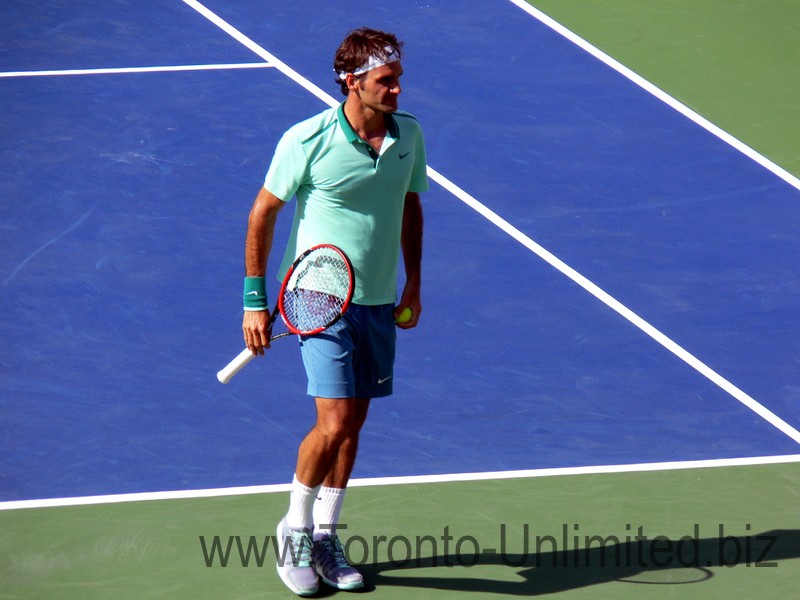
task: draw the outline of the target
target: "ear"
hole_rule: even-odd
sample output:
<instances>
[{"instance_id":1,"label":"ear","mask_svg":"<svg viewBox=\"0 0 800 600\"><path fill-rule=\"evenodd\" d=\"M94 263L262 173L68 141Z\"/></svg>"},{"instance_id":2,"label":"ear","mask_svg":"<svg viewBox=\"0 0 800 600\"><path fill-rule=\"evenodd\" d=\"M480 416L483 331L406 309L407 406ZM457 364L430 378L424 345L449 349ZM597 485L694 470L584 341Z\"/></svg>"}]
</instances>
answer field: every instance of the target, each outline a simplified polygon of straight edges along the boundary
<instances>
[{"instance_id":1,"label":"ear","mask_svg":"<svg viewBox=\"0 0 800 600\"><path fill-rule=\"evenodd\" d=\"M359 79L351 73L347 73L345 81L348 90L352 91L356 91Z\"/></svg>"}]
</instances>

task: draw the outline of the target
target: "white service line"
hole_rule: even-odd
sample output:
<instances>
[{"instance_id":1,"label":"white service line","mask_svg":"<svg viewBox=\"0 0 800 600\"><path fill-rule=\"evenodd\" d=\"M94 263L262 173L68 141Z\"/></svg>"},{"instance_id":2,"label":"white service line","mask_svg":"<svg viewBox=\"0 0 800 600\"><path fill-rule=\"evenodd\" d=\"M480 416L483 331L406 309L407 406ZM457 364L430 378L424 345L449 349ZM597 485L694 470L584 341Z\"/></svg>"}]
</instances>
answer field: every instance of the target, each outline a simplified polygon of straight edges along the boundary
<instances>
[{"instance_id":1,"label":"white service line","mask_svg":"<svg viewBox=\"0 0 800 600\"><path fill-rule=\"evenodd\" d=\"M508 0L525 12L625 77L675 110L714 135L794 187L800 191L800 179L768 159L729 133L714 124L627 67L622 64L541 11L533 7L524 0Z\"/></svg>"},{"instance_id":2,"label":"white service line","mask_svg":"<svg viewBox=\"0 0 800 600\"><path fill-rule=\"evenodd\" d=\"M504 219L428 165L429 177L552 266L623 317L697 371L734 397L745 406L795 441L800 445L800 432L754 399L603 290L538 244ZM257 44L233 26L195 0L182 0L187 4L265 60L271 63L281 72L331 107L339 103L331 96ZM526 3L510 0L520 6Z\"/></svg>"},{"instance_id":3,"label":"white service line","mask_svg":"<svg viewBox=\"0 0 800 600\"><path fill-rule=\"evenodd\" d=\"M268 63L253 63L212 64L198 65L183 65L136 67L100 68L84 69L47 70L31 71L22 71L0 72L0 78L53 76L90 75L141 73L168 72L247 69L269 68L274 66Z\"/></svg>"},{"instance_id":4,"label":"white service line","mask_svg":"<svg viewBox=\"0 0 800 600\"><path fill-rule=\"evenodd\" d=\"M606 465L509 471L370 478L352 479L347 487L375 487L391 485L408 485L534 478L564 476L631 473L670 471L694 469L800 463L800 454L793 455L754 457L613 465ZM13 501L0 502L0 511L49 508L155 501L197 499L290 492L291 483L223 488L153 492Z\"/></svg>"}]
</instances>

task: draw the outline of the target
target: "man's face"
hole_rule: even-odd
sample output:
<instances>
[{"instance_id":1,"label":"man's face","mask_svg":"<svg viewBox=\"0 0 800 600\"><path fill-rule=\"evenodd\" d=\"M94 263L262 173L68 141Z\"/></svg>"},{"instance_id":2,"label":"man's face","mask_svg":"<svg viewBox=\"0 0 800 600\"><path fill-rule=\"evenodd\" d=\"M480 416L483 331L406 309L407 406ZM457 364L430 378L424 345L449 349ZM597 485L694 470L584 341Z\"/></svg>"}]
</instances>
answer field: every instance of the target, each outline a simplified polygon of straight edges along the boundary
<instances>
[{"instance_id":1,"label":"man's face","mask_svg":"<svg viewBox=\"0 0 800 600\"><path fill-rule=\"evenodd\" d=\"M400 81L403 70L400 62L394 62L369 71L357 79L355 84L362 103L366 106L378 112L392 113L398 109L398 97L401 92Z\"/></svg>"}]
</instances>

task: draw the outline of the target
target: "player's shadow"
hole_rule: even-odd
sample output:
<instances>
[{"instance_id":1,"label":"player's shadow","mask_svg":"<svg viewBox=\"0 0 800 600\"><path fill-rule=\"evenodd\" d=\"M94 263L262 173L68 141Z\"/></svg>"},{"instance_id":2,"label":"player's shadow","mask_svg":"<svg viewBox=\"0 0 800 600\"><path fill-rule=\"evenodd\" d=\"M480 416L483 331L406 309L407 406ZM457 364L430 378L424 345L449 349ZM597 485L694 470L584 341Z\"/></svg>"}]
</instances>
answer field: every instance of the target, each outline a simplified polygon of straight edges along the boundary
<instances>
[{"instance_id":1,"label":"player's shadow","mask_svg":"<svg viewBox=\"0 0 800 600\"><path fill-rule=\"evenodd\" d=\"M601 544L599 537L589 548L559 550L535 553L532 546L530 552L504 553L492 551L469 555L467 551L418 559L389 561L359 566L365 577L367 592L384 586L529 596L548 594L615 581L627 581L644 584L697 584L712 578L714 567L739 568L770 568L778 566L780 561L800 557L800 530L774 530L745 536L724 536L698 539L657 537L651 540ZM491 577L481 575L482 567L491 567ZM508 574L498 574L498 568L508 569Z\"/></svg>"}]
</instances>

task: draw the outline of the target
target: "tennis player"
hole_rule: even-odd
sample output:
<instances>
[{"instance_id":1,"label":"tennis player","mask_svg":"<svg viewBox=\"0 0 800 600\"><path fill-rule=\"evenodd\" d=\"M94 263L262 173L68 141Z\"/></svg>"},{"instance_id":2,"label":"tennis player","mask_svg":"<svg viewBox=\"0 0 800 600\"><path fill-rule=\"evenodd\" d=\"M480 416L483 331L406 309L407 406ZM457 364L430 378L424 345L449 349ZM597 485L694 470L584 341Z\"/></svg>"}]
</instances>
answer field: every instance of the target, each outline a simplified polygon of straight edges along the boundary
<instances>
[{"instance_id":1,"label":"tennis player","mask_svg":"<svg viewBox=\"0 0 800 600\"><path fill-rule=\"evenodd\" d=\"M301 596L317 593L320 580L340 590L363 588L363 576L347 562L336 529L357 450L359 434L367 416L370 399L392 394L396 333L394 318L407 306L413 311L411 320L398 326L405 329L416 327L421 311L420 287L423 219L419 193L428 190L425 149L422 131L415 117L399 110L402 43L392 34L363 27L348 34L335 53L334 68L345 102L293 126L280 138L262 188L255 199L249 218L246 242L243 332L246 344L255 355L269 347L267 301L264 278L278 212L296 196L292 227L278 277L282 276L301 251L320 243L331 243L343 249L354 265L356 284L352 305L342 319L321 335L300 338L301 352L308 379L307 393L316 399L316 422L299 447L288 512L278 525L278 537L284 548L291 546L291 556L277 566L284 584ZM401 251L406 279L397 305L398 269Z\"/></svg>"}]
</instances>

